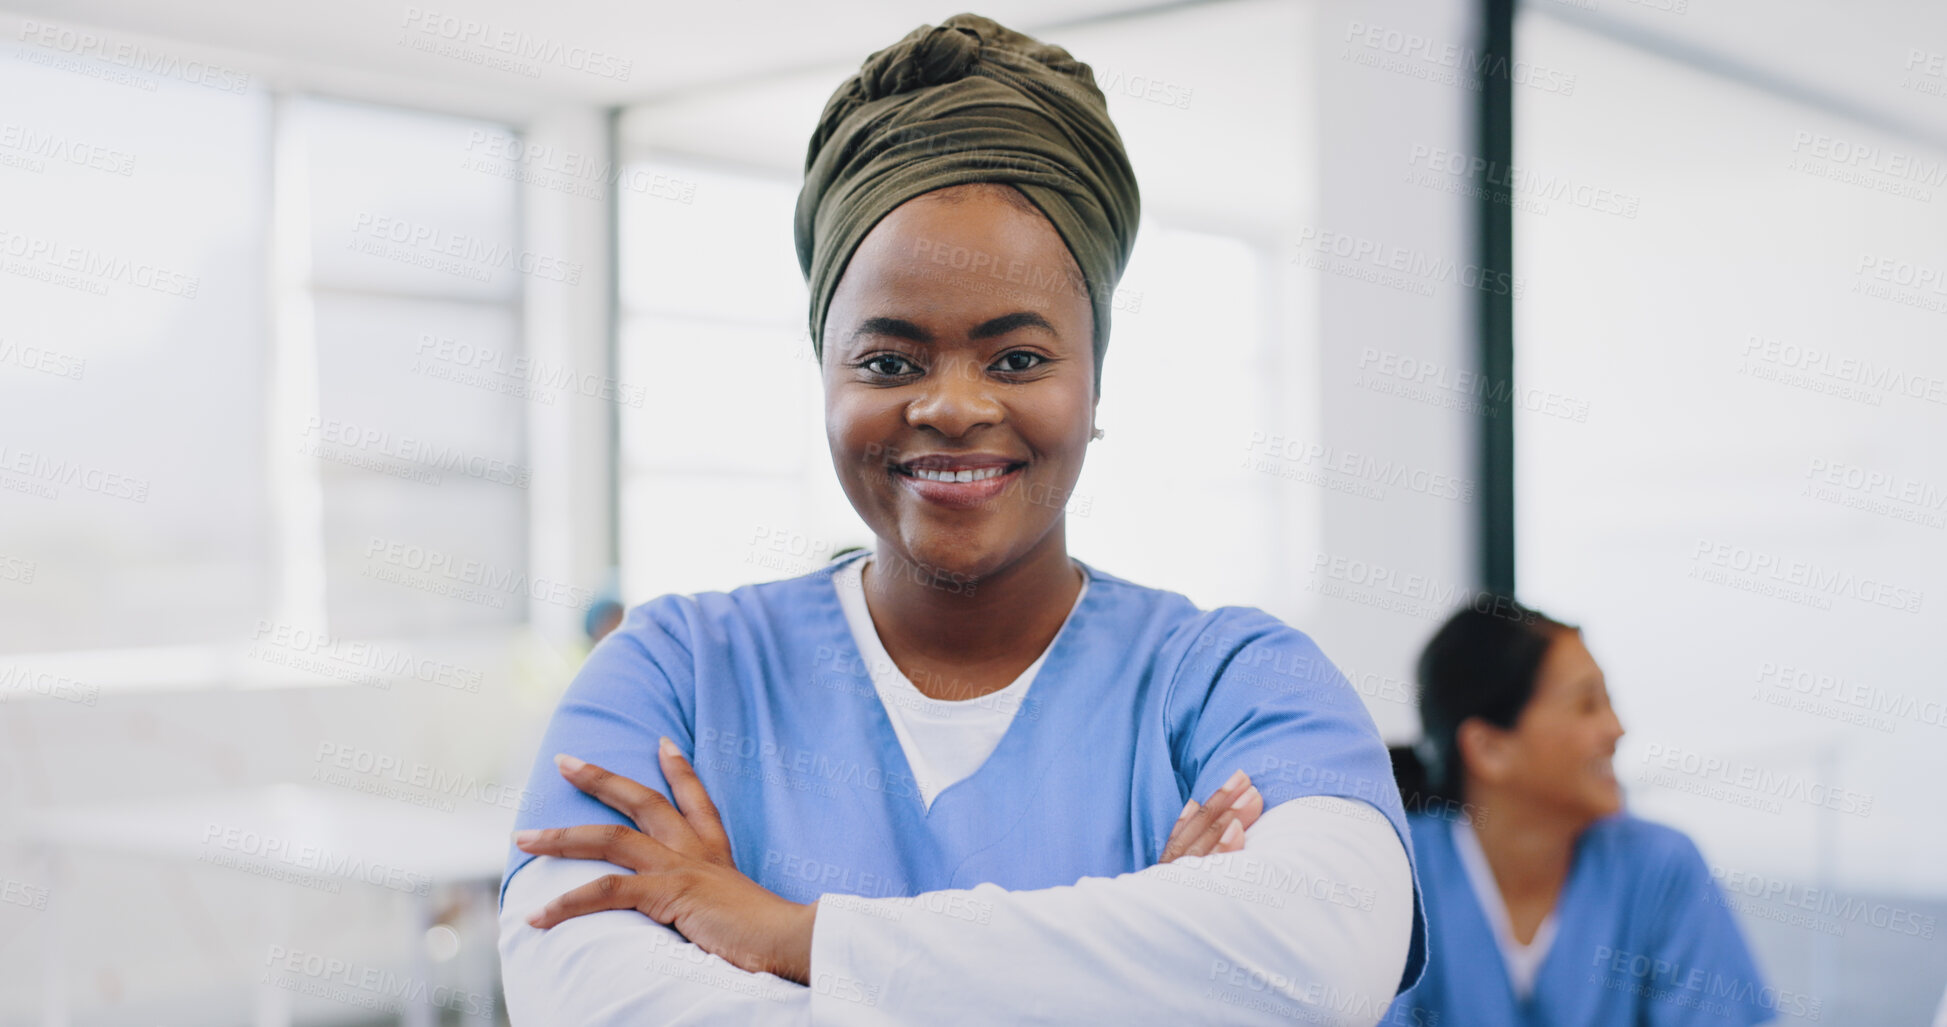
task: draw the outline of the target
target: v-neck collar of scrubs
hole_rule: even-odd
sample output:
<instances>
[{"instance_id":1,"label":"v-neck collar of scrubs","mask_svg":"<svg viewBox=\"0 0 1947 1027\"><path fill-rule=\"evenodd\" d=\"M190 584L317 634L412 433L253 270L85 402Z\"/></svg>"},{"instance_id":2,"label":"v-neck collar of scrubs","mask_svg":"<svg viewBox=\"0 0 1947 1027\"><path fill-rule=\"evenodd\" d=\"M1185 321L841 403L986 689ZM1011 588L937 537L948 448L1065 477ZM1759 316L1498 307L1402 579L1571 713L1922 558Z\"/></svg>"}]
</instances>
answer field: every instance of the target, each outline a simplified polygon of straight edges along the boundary
<instances>
[{"instance_id":1,"label":"v-neck collar of scrubs","mask_svg":"<svg viewBox=\"0 0 1947 1027\"><path fill-rule=\"evenodd\" d=\"M960 795L975 794L999 798L1018 794L1028 779L1040 780L1054 753L1034 750L1032 732L1021 724L1041 718L1016 715L989 756L974 771L938 791L930 804L917 800L919 818L926 821ZM1086 587L1056 635L1036 661L1041 665L1036 678L1050 677L1064 685L1042 690L1037 699L1041 707L1083 700L1081 681L1065 673L1076 645L1070 638L1083 631L1101 589ZM835 651L857 657L859 667L870 667L869 658L858 647L838 594L837 572L872 555L868 550L829 565L820 594L825 610L826 634L834 639ZM901 769L910 778L917 779L883 702L871 703L873 727L886 769ZM961 788L993 772L994 766L1013 764L1023 772L1005 789ZM1069 557L1084 573L1085 585L1097 584L1102 575L1083 561Z\"/></svg>"},{"instance_id":2,"label":"v-neck collar of scrubs","mask_svg":"<svg viewBox=\"0 0 1947 1027\"><path fill-rule=\"evenodd\" d=\"M1515 938L1505 901L1477 836L1465 818L1456 818L1449 824L1456 854L1495 939L1511 989L1518 1000L1524 1002L1531 999L1539 972L1553 946L1558 929L1560 909L1569 896L1569 885L1574 877L1574 862L1553 907L1539 925L1531 941L1525 946Z\"/></svg>"},{"instance_id":3,"label":"v-neck collar of scrubs","mask_svg":"<svg viewBox=\"0 0 1947 1027\"><path fill-rule=\"evenodd\" d=\"M841 608L847 611L847 623L855 628L854 637L876 684L882 676L909 710L929 719L940 720L977 707L986 708L1012 701L1016 704L1032 684L1053 647L1052 640L1027 668L1004 688L965 700L934 699L918 689L890 658L877 634L877 626L864 602L862 594L862 572L868 556L847 561L834 572L833 586L837 590L858 590L849 596L841 594ZM1079 606L1089 586L1084 571L1085 581L1068 616Z\"/></svg>"}]
</instances>

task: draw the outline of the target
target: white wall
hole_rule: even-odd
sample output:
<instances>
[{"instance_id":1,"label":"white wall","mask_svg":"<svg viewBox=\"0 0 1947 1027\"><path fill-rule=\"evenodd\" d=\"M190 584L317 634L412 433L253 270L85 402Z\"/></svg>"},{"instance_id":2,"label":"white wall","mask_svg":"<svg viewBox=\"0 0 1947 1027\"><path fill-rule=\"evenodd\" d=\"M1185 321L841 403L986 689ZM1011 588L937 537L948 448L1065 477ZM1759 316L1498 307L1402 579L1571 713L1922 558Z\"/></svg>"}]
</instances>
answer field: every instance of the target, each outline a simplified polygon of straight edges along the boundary
<instances>
[{"instance_id":1,"label":"white wall","mask_svg":"<svg viewBox=\"0 0 1947 1027\"><path fill-rule=\"evenodd\" d=\"M1405 740L1417 735L1411 668L1421 644L1452 610L1451 593L1476 587L1476 502L1446 496L1478 492L1471 393L1455 383L1475 368L1475 292L1463 283L1474 256L1472 200L1406 180L1414 153L1436 150L1472 152L1477 93L1438 79L1452 72L1433 61L1391 53L1408 35L1431 41L1421 52L1478 47L1470 5L1328 0L1318 5L1314 56L1317 72L1319 190L1316 228L1340 235L1308 239L1300 251L1308 258L1333 261L1334 272L1316 273L1322 439L1331 460L1371 458L1405 468L1406 479L1375 500L1340 490L1322 491L1322 537L1307 565L1306 587L1344 591L1339 595L1313 595L1311 608L1296 618L1353 679L1388 739ZM1412 398L1380 390L1408 388L1425 369L1435 369ZM1335 256L1343 245L1358 256Z\"/></svg>"}]
</instances>

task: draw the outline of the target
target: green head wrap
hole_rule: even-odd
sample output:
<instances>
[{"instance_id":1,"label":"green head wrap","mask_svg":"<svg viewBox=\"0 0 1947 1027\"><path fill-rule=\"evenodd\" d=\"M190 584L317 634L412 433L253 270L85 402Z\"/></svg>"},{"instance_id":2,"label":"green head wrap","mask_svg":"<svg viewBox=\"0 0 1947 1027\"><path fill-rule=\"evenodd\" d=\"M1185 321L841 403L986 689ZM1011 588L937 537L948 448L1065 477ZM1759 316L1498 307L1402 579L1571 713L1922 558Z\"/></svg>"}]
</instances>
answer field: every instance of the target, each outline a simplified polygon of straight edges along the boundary
<instances>
[{"instance_id":1,"label":"green head wrap","mask_svg":"<svg viewBox=\"0 0 1947 1027\"><path fill-rule=\"evenodd\" d=\"M1139 215L1139 194L1131 166L1090 69L1066 52L973 14L958 14L935 26L922 26L867 60L829 99L809 144L794 228L798 259L810 289L810 336L820 358L826 312L844 268L873 225L902 203L925 192L973 182L1007 183L1021 190L1054 225L1082 272L1093 312L1093 345L1097 388L1109 333L1112 295L1131 254Z\"/></svg>"}]
</instances>

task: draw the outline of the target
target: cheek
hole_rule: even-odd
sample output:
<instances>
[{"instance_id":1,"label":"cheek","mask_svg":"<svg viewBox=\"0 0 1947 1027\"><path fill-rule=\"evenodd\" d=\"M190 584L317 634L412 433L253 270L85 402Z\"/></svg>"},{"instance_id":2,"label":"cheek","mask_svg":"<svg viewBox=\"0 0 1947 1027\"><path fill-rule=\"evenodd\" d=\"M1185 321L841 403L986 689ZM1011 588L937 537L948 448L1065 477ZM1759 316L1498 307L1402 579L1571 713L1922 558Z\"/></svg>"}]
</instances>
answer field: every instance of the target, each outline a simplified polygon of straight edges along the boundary
<instances>
[{"instance_id":1,"label":"cheek","mask_svg":"<svg viewBox=\"0 0 1947 1027\"><path fill-rule=\"evenodd\" d=\"M1601 755L1607 748L1602 729L1600 720L1592 716L1584 716L1576 718L1573 737L1578 748L1587 758Z\"/></svg>"},{"instance_id":2,"label":"cheek","mask_svg":"<svg viewBox=\"0 0 1947 1027\"><path fill-rule=\"evenodd\" d=\"M843 469L849 471L857 470L860 463L875 455L883 455L886 442L887 425L896 420L896 412L860 398L841 396L827 400L825 422L828 440Z\"/></svg>"},{"instance_id":3,"label":"cheek","mask_svg":"<svg viewBox=\"0 0 1947 1027\"><path fill-rule=\"evenodd\" d=\"M1062 457L1078 464L1087 450L1090 422L1089 397L1085 395L1061 395L1050 398L1047 402L1019 407L1015 414L1017 430L1036 448L1052 457Z\"/></svg>"},{"instance_id":4,"label":"cheek","mask_svg":"<svg viewBox=\"0 0 1947 1027\"><path fill-rule=\"evenodd\" d=\"M1586 757L1574 726L1569 724L1550 724L1545 732L1539 732L1541 744L1537 748L1534 766L1538 772L1553 776L1565 783L1571 780Z\"/></svg>"},{"instance_id":5,"label":"cheek","mask_svg":"<svg viewBox=\"0 0 1947 1027\"><path fill-rule=\"evenodd\" d=\"M1598 741L1594 732L1583 725L1578 725L1571 734L1566 734L1558 770L1566 781L1572 781L1575 789L1579 791L1608 787L1596 781L1595 761L1602 757L1604 748Z\"/></svg>"}]
</instances>

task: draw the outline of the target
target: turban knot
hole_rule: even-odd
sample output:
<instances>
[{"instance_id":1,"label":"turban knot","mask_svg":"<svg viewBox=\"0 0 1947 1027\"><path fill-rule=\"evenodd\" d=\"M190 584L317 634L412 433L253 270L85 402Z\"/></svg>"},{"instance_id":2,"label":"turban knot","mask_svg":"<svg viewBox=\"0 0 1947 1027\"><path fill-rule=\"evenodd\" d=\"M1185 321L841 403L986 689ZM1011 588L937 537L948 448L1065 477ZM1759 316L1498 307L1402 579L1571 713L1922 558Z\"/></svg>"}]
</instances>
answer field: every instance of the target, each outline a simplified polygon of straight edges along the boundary
<instances>
[{"instance_id":1,"label":"turban knot","mask_svg":"<svg viewBox=\"0 0 1947 1027\"><path fill-rule=\"evenodd\" d=\"M1003 183L1019 189L1053 224L1080 269L1093 316L1093 343L1097 387L1109 335L1113 293L1132 251L1140 209L1138 188L1123 145L1090 68L1059 47L1048 45L977 15L960 13L935 26L922 26L869 58L829 98L808 146L804 181L796 206L793 238L810 293L809 328L815 352L822 356L824 321L843 269L872 227L900 204L927 192L975 182Z\"/></svg>"},{"instance_id":2,"label":"turban knot","mask_svg":"<svg viewBox=\"0 0 1947 1027\"><path fill-rule=\"evenodd\" d=\"M956 81L966 76L980 56L981 42L978 32L967 26L950 27L943 25L928 29L909 47L892 47L875 54L861 70L860 79L864 98L872 100Z\"/></svg>"}]
</instances>

